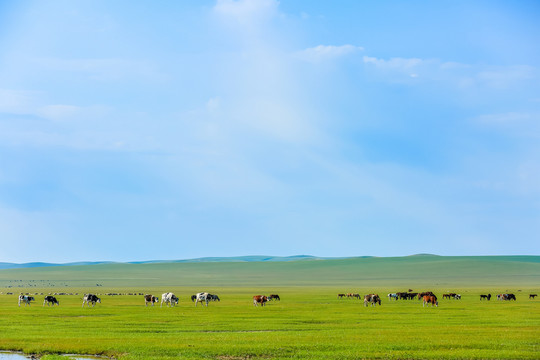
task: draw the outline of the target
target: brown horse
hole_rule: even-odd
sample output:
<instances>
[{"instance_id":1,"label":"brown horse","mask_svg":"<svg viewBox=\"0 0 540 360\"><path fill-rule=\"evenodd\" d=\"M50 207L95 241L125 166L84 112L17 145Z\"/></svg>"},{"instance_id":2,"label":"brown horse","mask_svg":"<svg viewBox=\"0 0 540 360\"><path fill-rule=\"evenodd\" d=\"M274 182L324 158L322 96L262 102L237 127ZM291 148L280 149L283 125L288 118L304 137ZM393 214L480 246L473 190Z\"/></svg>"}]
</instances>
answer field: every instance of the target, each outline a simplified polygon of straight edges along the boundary
<instances>
[{"instance_id":1,"label":"brown horse","mask_svg":"<svg viewBox=\"0 0 540 360\"><path fill-rule=\"evenodd\" d=\"M438 303L437 298L435 295L426 295L424 296L423 297L423 307L427 304L431 304L432 308L434 306L438 307Z\"/></svg>"},{"instance_id":2,"label":"brown horse","mask_svg":"<svg viewBox=\"0 0 540 360\"><path fill-rule=\"evenodd\" d=\"M433 292L429 291L425 292L418 293L418 300L421 300L424 296L428 295L426 296L434 296Z\"/></svg>"}]
</instances>

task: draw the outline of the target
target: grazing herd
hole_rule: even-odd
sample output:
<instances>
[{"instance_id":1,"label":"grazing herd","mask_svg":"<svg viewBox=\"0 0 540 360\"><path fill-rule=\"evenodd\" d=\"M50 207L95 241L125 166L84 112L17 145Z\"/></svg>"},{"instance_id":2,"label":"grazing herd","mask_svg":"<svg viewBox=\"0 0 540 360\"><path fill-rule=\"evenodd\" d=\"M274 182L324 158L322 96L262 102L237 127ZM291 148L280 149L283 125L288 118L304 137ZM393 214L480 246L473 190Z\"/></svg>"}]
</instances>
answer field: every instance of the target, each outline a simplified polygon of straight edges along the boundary
<instances>
[{"instance_id":1,"label":"grazing herd","mask_svg":"<svg viewBox=\"0 0 540 360\"><path fill-rule=\"evenodd\" d=\"M439 304L437 296L431 291L417 293L410 290L407 292L388 293L388 301L408 300L417 299L422 301L423 307L431 305L437 307ZM201 292L191 296L192 302L195 302L195 307L199 303L203 304L207 307L210 301L220 301L220 296L206 292ZM255 307L260 306L265 306L267 302L281 300L279 294L272 294L268 295L257 295L253 296L253 303ZM167 292L162 294L160 308L164 304L169 307L173 307L178 304L179 299L173 292ZM96 303L101 303L101 299L96 294L84 294L82 306L95 307ZM372 293L364 296L364 306L372 306L381 305L381 297L377 294ZM32 301L36 301L34 297L27 294L21 293L18 298L18 306L20 307L22 303L26 306L30 306ZM48 295L44 297L43 306L59 306L59 302L55 296ZM498 301L516 301L516 294L509 293L505 293L496 295ZM144 294L145 306L152 305L159 302L160 298L150 294ZM340 299L346 298L357 299L362 299L361 295L357 293L338 293L337 298ZM461 300L461 295L456 293L447 293L442 295L442 299L457 300ZM492 295L490 294L480 294L480 300L491 301ZM529 299L534 300L538 294L529 294ZM105 294L108 295L118 295L116 294ZM132 296L137 294L128 294Z\"/></svg>"}]
</instances>

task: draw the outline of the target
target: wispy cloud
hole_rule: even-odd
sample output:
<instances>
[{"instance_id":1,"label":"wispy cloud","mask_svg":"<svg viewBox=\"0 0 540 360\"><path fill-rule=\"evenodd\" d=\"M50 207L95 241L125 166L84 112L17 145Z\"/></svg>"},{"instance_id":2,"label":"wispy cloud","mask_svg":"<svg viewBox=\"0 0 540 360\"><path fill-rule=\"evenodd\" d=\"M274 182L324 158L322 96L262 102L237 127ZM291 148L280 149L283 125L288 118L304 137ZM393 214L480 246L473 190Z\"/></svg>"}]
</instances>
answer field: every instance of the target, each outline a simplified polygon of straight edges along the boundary
<instances>
[{"instance_id":1,"label":"wispy cloud","mask_svg":"<svg viewBox=\"0 0 540 360\"><path fill-rule=\"evenodd\" d=\"M305 61L312 62L317 62L334 59L351 54L358 51L362 51L364 49L361 47L347 44L339 46L329 45L319 45L315 47L305 49L296 53L295 52L295 57Z\"/></svg>"},{"instance_id":2,"label":"wispy cloud","mask_svg":"<svg viewBox=\"0 0 540 360\"><path fill-rule=\"evenodd\" d=\"M477 123L493 129L498 129L508 136L517 136L527 138L533 138L540 139L540 113L522 112L509 112L505 113L487 114L478 116L475 119Z\"/></svg>"},{"instance_id":3,"label":"wispy cloud","mask_svg":"<svg viewBox=\"0 0 540 360\"><path fill-rule=\"evenodd\" d=\"M34 62L48 71L80 73L85 74L89 79L101 81L115 81L129 79L138 79L148 81L161 81L167 78L157 67L147 61L131 59L113 58L37 58Z\"/></svg>"},{"instance_id":4,"label":"wispy cloud","mask_svg":"<svg viewBox=\"0 0 540 360\"><path fill-rule=\"evenodd\" d=\"M279 2L275 0L218 0L213 9L215 13L226 18L231 19L239 23L248 23L265 19L273 16L277 14Z\"/></svg>"}]
</instances>

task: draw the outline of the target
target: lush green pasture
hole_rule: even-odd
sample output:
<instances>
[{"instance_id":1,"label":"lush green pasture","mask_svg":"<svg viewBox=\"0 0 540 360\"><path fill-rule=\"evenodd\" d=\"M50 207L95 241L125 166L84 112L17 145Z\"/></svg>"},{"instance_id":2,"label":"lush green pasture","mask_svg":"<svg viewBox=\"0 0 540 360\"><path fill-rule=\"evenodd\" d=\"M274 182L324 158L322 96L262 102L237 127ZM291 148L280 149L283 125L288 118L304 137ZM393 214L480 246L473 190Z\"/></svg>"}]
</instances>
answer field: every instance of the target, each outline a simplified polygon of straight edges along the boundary
<instances>
[{"instance_id":1,"label":"lush green pasture","mask_svg":"<svg viewBox=\"0 0 540 360\"><path fill-rule=\"evenodd\" d=\"M41 307L42 296L37 296L38 302L30 307L17 307L17 296L0 296L0 316L2 320L0 348L21 350L31 353L74 353L105 354L128 359L172 358L194 358L240 359L253 357L268 358L318 358L341 359L374 358L487 358L537 359L540 355L540 300L529 300L519 293L517 302L479 301L477 291L469 290L462 300L441 300L438 308L423 308L420 301L389 301L385 298L381 307L364 307L361 301L349 299L337 299L336 292L347 289L306 287L277 289L283 301L270 303L264 308L252 306L251 296L260 292L255 288L228 288L216 289L222 299L220 303L211 303L208 308L197 307L188 299L195 289L180 288L170 289L180 296L180 305L174 308L144 307L142 296L102 296L102 303L93 308L82 308L80 296L60 296L61 307ZM367 294L368 289L353 289ZM390 289L378 289L382 295ZM162 289L156 289L155 293L161 294Z\"/></svg>"},{"instance_id":2,"label":"lush green pasture","mask_svg":"<svg viewBox=\"0 0 540 360\"><path fill-rule=\"evenodd\" d=\"M376 358L484 359L489 358L516 359L540 359L540 299L528 300L528 293L538 292L540 269L539 257L521 258L478 259L419 257L405 261L400 258L378 261L367 259L273 263L239 263L115 265L6 270L0 271L0 305L0 349L21 350L28 353L71 353L104 354L125 359L202 359L294 358L341 359ZM102 303L93 308L82 308L82 293L135 292L151 293L159 296L166 291L174 291L180 298L179 306L173 308L145 307L142 296L102 296ZM415 291L432 290L440 297L439 308L423 307L420 301L387 301L387 292L405 291L410 287ZM79 296L59 296L60 307L42 307L43 295L30 307L17 307L17 293L22 292L78 292ZM382 306L365 308L360 300L336 299L339 292L378 293L384 298ZM218 294L223 301L210 304L208 308L197 307L189 300L190 295L203 290ZM517 302L479 301L479 293L494 294L501 292L514 292ZM255 308L252 302L252 295L278 293L283 300ZM464 300L443 300L442 293L451 291L461 293Z\"/></svg>"}]
</instances>

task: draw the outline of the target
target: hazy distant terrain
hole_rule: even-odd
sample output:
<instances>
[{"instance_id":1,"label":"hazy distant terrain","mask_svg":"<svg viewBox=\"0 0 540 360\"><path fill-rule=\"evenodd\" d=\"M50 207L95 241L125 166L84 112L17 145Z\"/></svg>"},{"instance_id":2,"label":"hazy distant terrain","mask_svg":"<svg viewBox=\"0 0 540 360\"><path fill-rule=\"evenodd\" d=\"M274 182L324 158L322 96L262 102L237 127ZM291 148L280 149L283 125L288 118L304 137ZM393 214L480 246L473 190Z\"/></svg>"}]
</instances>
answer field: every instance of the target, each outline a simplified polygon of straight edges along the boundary
<instances>
[{"instance_id":1,"label":"hazy distant terrain","mask_svg":"<svg viewBox=\"0 0 540 360\"><path fill-rule=\"evenodd\" d=\"M0 288L13 287L53 287L57 286L84 287L104 286L109 287L172 286L362 286L393 286L416 287L423 286L446 287L481 286L513 287L518 286L535 286L540 283L540 256L496 256L452 257L429 255L417 255L404 257L325 259L299 257L301 259L263 257L213 258L214 260L136 263L107 263L84 265L47 266L0 270Z\"/></svg>"}]
</instances>

